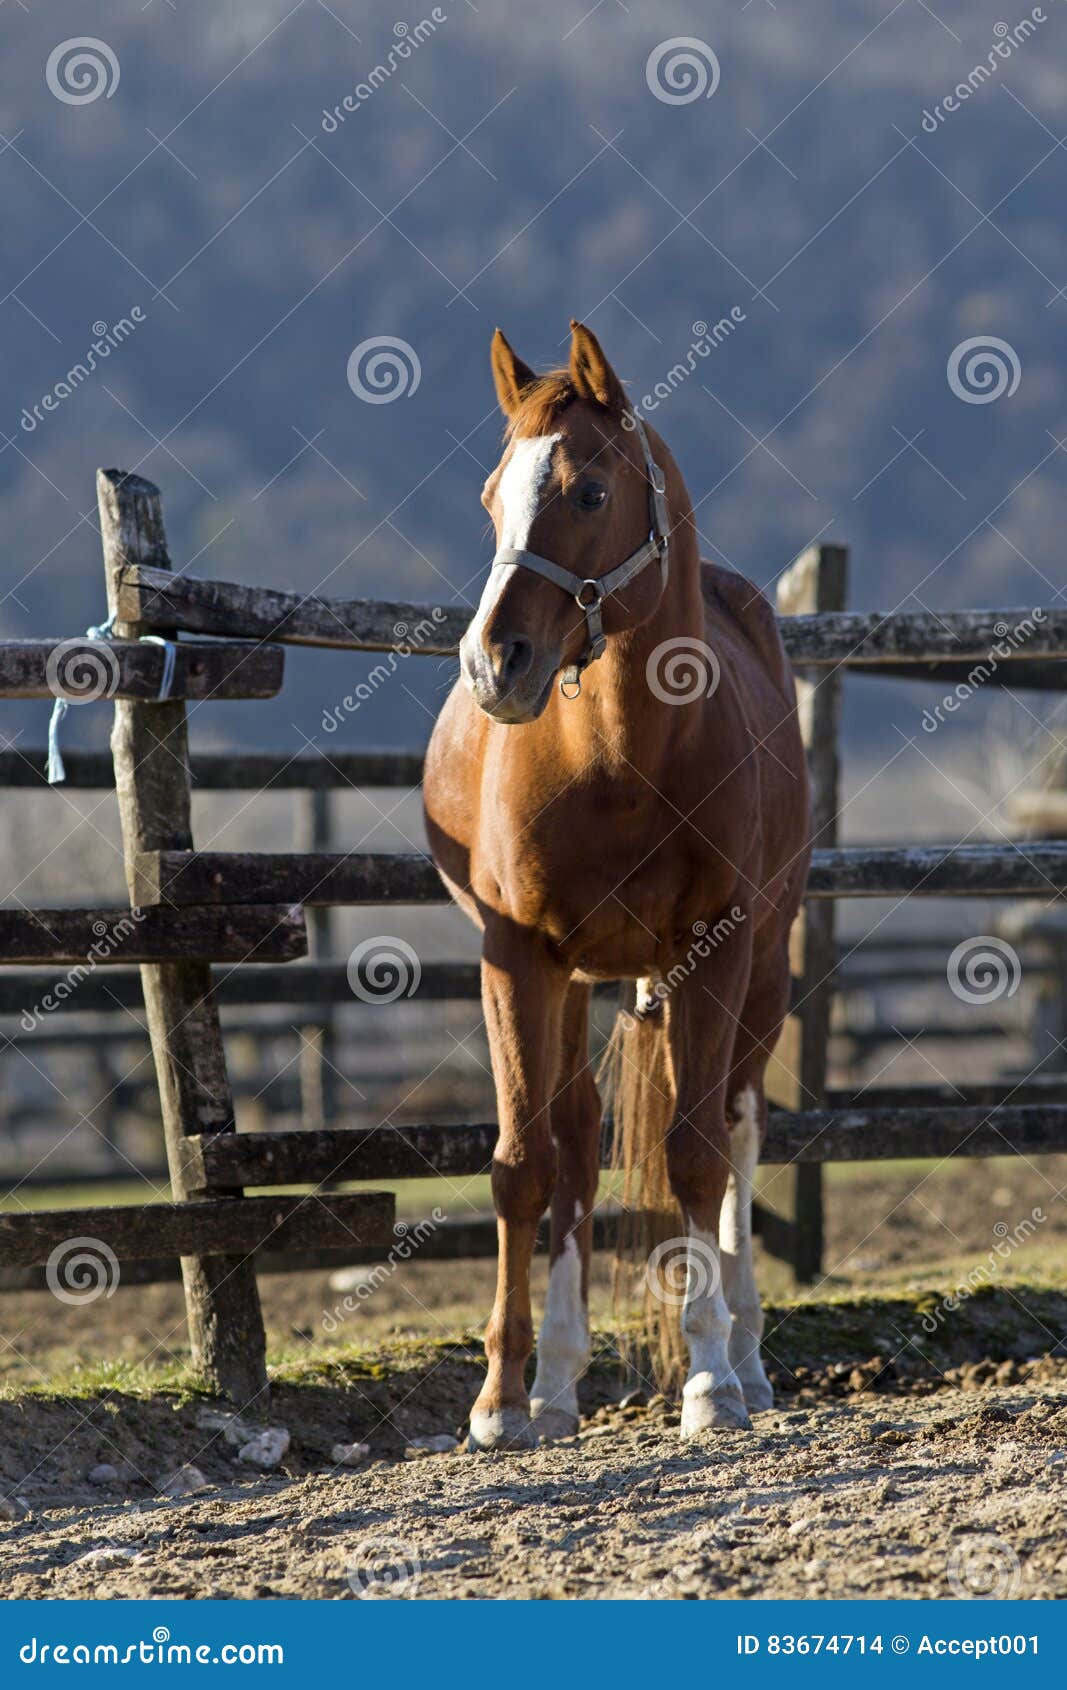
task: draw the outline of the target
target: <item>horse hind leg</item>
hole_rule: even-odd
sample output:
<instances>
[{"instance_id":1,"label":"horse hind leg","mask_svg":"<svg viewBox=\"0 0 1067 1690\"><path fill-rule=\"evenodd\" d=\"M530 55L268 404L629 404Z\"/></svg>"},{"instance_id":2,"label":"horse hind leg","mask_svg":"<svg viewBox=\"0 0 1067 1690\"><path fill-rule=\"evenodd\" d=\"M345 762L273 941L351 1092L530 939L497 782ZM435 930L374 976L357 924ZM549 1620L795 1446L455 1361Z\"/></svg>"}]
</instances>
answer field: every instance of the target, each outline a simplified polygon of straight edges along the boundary
<instances>
[{"instance_id":1,"label":"horse hind leg","mask_svg":"<svg viewBox=\"0 0 1067 1690\"><path fill-rule=\"evenodd\" d=\"M536 1375L531 1391L531 1414L536 1432L546 1440L576 1435L579 1423L577 1386L589 1362L588 1286L592 1244L593 1215L599 1175L600 1099L589 1065L588 1022L591 987L572 984L564 1004L561 1063L550 1110L550 1121L557 1154L557 1173L551 1208L550 1264L546 1304L537 1347Z\"/></svg>"},{"instance_id":2,"label":"horse hind leg","mask_svg":"<svg viewBox=\"0 0 1067 1690\"><path fill-rule=\"evenodd\" d=\"M772 1409L775 1398L762 1362L761 1347L764 1319L754 1271L752 1251L752 1189L759 1156L766 1106L761 1087L750 1081L732 1096L731 1168L720 1216L720 1244L724 1291L731 1318L729 1362L740 1383L749 1413Z\"/></svg>"},{"instance_id":3,"label":"horse hind leg","mask_svg":"<svg viewBox=\"0 0 1067 1690\"><path fill-rule=\"evenodd\" d=\"M744 928L715 954L713 970L707 963L677 990L669 1005L668 1022L677 1086L677 1114L667 1137L667 1162L671 1185L686 1223L686 1284L680 1324L689 1350L689 1367L682 1394L681 1437L689 1438L717 1428L750 1426L744 1391L731 1355L732 1318L725 1290L724 1253L720 1245L722 1208L733 1166L726 1107L738 1016L747 992L751 952Z\"/></svg>"},{"instance_id":4,"label":"horse hind leg","mask_svg":"<svg viewBox=\"0 0 1067 1690\"><path fill-rule=\"evenodd\" d=\"M739 1378L750 1413L773 1408L773 1392L763 1365L761 1350L764 1319L754 1271L752 1244L752 1200L754 1180L766 1127L765 1071L787 1012L789 987L788 959L786 954L772 956L768 965L755 971L740 1022L728 1090L731 1168L720 1218L723 1282L732 1321L729 1346L731 1365Z\"/></svg>"}]
</instances>

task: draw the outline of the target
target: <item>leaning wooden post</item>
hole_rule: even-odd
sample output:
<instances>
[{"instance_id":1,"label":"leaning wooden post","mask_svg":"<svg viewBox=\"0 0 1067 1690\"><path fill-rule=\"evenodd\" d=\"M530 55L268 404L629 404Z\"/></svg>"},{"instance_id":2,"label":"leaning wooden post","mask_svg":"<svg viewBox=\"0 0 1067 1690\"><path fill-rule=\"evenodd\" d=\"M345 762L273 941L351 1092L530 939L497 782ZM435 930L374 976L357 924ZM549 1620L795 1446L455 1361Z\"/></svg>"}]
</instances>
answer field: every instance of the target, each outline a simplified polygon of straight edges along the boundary
<instances>
[{"instance_id":1,"label":"leaning wooden post","mask_svg":"<svg viewBox=\"0 0 1067 1690\"><path fill-rule=\"evenodd\" d=\"M301 1028L302 1044L299 1063L302 1125L306 1130L321 1130L331 1126L334 1114L335 1024L332 1011L327 1008L316 1022ZM329 852L333 845L330 793L327 789L314 787L300 797L305 801L297 807L294 844L297 853ZM327 906L315 906L306 911L309 957L316 961L327 961L333 954L333 911Z\"/></svg>"},{"instance_id":2,"label":"leaning wooden post","mask_svg":"<svg viewBox=\"0 0 1067 1690\"><path fill-rule=\"evenodd\" d=\"M191 1186L183 1140L189 1135L233 1131L235 1122L218 1015L207 961L141 965L141 978L158 1081L165 1142L174 1199L218 1194ZM116 701L111 744L131 904L138 906L143 898L135 867L138 853L161 849L192 850L191 791L185 702L148 703ZM265 1337L252 1258L238 1254L182 1258L182 1269L194 1363L212 1389L227 1395L240 1409L266 1410ZM134 563L170 571L158 488L139 477L114 470L100 470L97 484L109 609L116 611L119 569ZM168 632L142 623L117 622L115 637L131 639Z\"/></svg>"},{"instance_id":3,"label":"leaning wooden post","mask_svg":"<svg viewBox=\"0 0 1067 1690\"><path fill-rule=\"evenodd\" d=\"M776 1060L776 1100L795 1110L824 1108L836 953L834 899L807 902L791 933L791 969L799 985L799 1011L788 1020ZM817 848L836 845L839 798L839 733L843 671L839 667L828 671L798 671L796 685L802 735L806 747L812 792L814 842ZM803 552L777 584L778 614L803 615L845 610L847 606L848 550L843 546L814 545ZM823 1213L822 1166L818 1163L800 1163L793 1167L793 1235L792 1264L797 1281L809 1282L821 1273L823 1256Z\"/></svg>"}]
</instances>

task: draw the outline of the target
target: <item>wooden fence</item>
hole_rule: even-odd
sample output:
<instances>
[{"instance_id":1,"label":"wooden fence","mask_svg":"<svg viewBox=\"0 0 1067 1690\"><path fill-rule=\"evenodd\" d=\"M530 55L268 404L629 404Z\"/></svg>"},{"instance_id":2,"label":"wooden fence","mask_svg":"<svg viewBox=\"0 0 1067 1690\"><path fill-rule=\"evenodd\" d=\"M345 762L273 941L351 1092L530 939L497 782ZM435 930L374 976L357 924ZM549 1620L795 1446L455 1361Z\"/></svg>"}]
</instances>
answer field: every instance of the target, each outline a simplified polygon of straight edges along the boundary
<instances>
[{"instance_id":1,"label":"wooden fence","mask_svg":"<svg viewBox=\"0 0 1067 1690\"><path fill-rule=\"evenodd\" d=\"M245 1405L265 1392L264 1344L254 1265L268 1253L343 1249L382 1254L393 1238L393 1198L385 1192L245 1197L245 1188L480 1172L489 1166L493 1124L237 1134L219 1019L219 1002L335 1005L345 969L320 959L308 960L305 908L445 901L431 863L421 857L364 855L324 850L322 824L309 828L305 849L287 853L196 852L190 798L197 781L253 790L415 782L419 760L404 752L291 759L252 755L189 759L185 700L267 697L282 685L284 645L453 653L467 618L463 609L313 598L173 574L157 488L135 476L103 470L98 483L108 600L116 637L108 645L115 715L111 761L85 754L66 759L71 785L116 785L131 907L125 910L0 911L0 956L26 970L19 987L0 977L0 1012L37 1001L54 977L40 966L85 962L101 927L137 915L136 931L100 963L133 1003L142 997L155 1060L173 1203L0 1215L0 1264L39 1272L73 1236L97 1238L119 1261L148 1262L180 1254L195 1360L210 1385ZM1006 626L1035 616L1031 610L859 616L843 610L846 558L839 548L818 547L797 561L782 588L782 633L802 684L802 715L815 780L818 844L794 957L798 1013L782 1067L793 1092L772 1115L765 1158L795 1170L795 1214L762 1216L765 1240L809 1277L821 1262L821 1211L815 1173L828 1161L918 1156L1032 1154L1067 1148L1067 1107L1058 1083L963 1088L952 1101L935 1088L883 1088L860 1099L826 1091L828 1008L836 954L831 911L839 898L1043 894L1067 887L1067 842L1044 841L1023 853L1012 846L842 848L836 844L836 727L843 670L953 682L983 664ZM994 665L986 683L1044 687L1067 684L1067 610L1049 609L1037 622L1025 648ZM56 655L69 640L0 644L0 697L54 697ZM449 996L470 988L469 965L444 964L423 968L423 995ZM2 770L12 786L37 779L8 752ZM79 986L80 1007L90 1007L95 974ZM140 983L115 962L140 963ZM242 965L212 976L220 962Z\"/></svg>"}]
</instances>

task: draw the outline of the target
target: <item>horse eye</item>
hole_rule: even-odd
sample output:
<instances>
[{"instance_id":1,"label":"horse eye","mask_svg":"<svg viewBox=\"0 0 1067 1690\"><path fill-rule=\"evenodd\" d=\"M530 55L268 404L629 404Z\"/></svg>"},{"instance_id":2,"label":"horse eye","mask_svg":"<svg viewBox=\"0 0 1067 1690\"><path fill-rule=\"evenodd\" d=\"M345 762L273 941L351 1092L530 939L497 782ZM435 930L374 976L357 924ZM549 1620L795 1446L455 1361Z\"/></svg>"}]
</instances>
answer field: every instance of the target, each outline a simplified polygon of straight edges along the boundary
<instances>
[{"instance_id":1,"label":"horse eye","mask_svg":"<svg viewBox=\"0 0 1067 1690\"><path fill-rule=\"evenodd\" d=\"M608 497L606 487L599 483L589 482L582 486L577 502L582 509L591 510L597 509L604 505Z\"/></svg>"}]
</instances>

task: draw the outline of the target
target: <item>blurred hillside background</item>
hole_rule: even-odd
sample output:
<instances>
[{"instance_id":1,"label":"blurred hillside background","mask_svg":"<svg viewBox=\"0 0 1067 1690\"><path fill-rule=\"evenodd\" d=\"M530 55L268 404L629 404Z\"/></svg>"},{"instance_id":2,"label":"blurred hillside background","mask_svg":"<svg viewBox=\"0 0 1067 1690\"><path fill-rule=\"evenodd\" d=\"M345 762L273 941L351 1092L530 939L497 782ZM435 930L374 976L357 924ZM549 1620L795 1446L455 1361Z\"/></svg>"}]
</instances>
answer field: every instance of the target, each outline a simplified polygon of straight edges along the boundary
<instances>
[{"instance_id":1,"label":"blurred hillside background","mask_svg":"<svg viewBox=\"0 0 1067 1690\"><path fill-rule=\"evenodd\" d=\"M162 486L174 561L197 573L340 594L475 603L490 551L478 492L500 446L486 351L498 321L530 363L557 361L572 313L591 324L637 397L686 357L699 325L734 315L736 327L654 413L690 481L707 552L765 585L813 538L850 544L855 608L1049 605L1063 589L1067 404L1057 366L1067 321L1063 101L1067 16L1058 0L1016 15L996 0L751 0L743 6L458 0L405 13L346 0L104 0L95 7L11 2L0 12L0 329L4 348L2 637L76 634L104 614L92 474L99 463L135 468ZM989 808L1047 750L1051 703L979 696L933 736L920 723L942 689L848 681L845 838L983 837ZM290 651L284 695L270 705L214 705L194 713L195 744L290 747L424 744L453 666L413 660L330 734L321 725L376 659ZM6 806L6 858L21 865L20 894L63 891L70 855L40 862L43 795ZM1009 344L1019 384L989 404L961 400L946 376L955 347L989 335ZM406 341L421 372L390 404L361 400L346 375L354 348L377 336ZM694 38L718 63L711 95L677 102L654 90L649 56L673 37ZM107 93L84 101L56 96L45 69L57 47L88 32L110 50ZM33 414L96 336L136 310L142 318L99 368L48 413ZM352 842L381 847L417 839L417 806L351 812ZM120 887L110 799L62 800L94 811L81 843ZM226 843L285 830L283 800L269 825L215 801ZM33 703L6 710L6 740L41 745L47 707ZM70 713L67 743L103 745L110 711L104 705ZM953 113L942 102L977 64L994 66ZM370 78L356 111L341 103Z\"/></svg>"}]
</instances>

